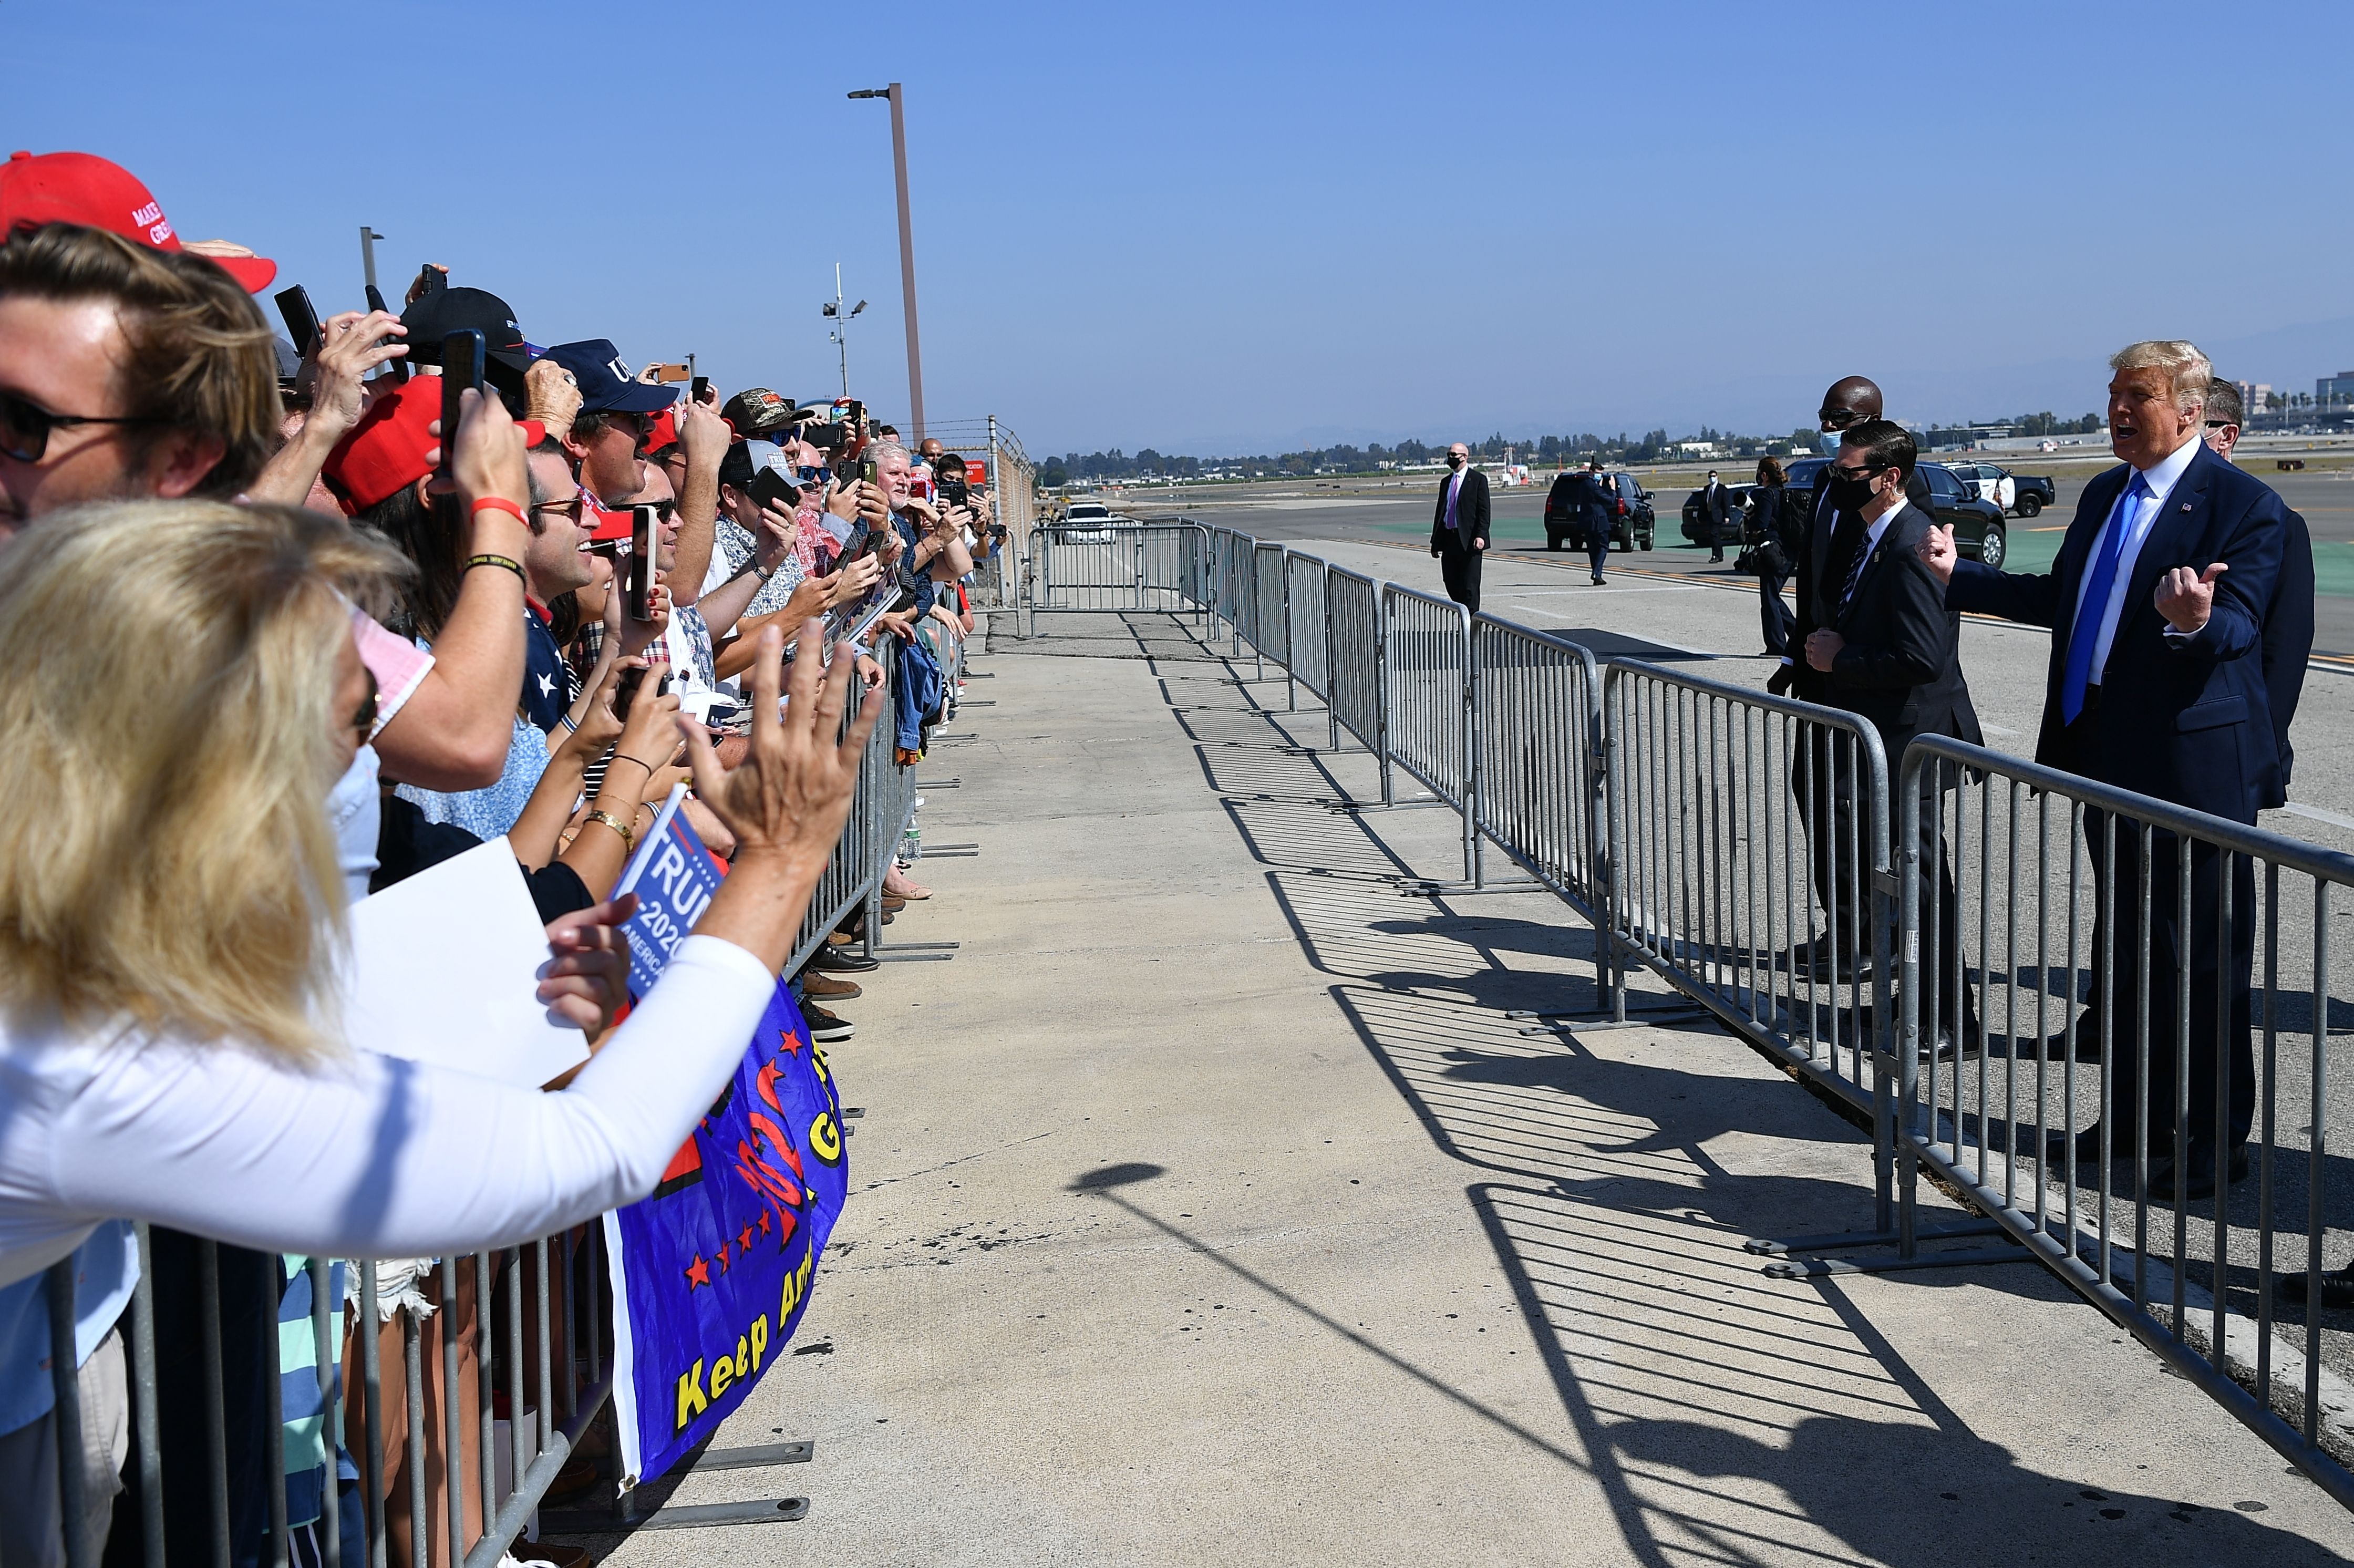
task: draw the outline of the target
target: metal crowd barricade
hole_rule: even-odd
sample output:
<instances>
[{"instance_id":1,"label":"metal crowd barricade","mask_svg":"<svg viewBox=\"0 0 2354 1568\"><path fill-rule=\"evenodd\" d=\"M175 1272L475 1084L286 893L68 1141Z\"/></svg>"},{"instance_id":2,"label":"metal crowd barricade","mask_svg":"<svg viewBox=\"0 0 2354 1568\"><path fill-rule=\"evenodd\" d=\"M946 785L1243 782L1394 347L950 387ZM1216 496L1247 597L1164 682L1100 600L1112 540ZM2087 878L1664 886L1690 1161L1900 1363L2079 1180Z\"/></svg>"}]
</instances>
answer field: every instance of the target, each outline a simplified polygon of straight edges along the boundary
<instances>
[{"instance_id":1,"label":"metal crowd barricade","mask_svg":"<svg viewBox=\"0 0 2354 1568\"><path fill-rule=\"evenodd\" d=\"M1854 715L1633 661L1611 660L1606 671L1603 707L1608 758L1609 906L1617 954L1640 962L1724 1022L1871 1117L1885 1150L1892 1107L1877 1033L1886 1018L1892 923L1885 756L1876 731ZM1856 1245L1894 1236L1895 1217L1886 1160L1878 1170L1877 1235L1843 1238ZM1825 932L1810 939L1816 904L1824 906Z\"/></svg>"},{"instance_id":2,"label":"metal crowd barricade","mask_svg":"<svg viewBox=\"0 0 2354 1568\"><path fill-rule=\"evenodd\" d=\"M1304 685L1314 697L1330 702L1331 678L1326 634L1326 567L1320 558L1286 551L1284 560L1287 581L1286 590L1288 706L1297 708L1296 686Z\"/></svg>"},{"instance_id":3,"label":"metal crowd barricade","mask_svg":"<svg viewBox=\"0 0 2354 1568\"><path fill-rule=\"evenodd\" d=\"M1606 849L1606 769L1602 730L1602 680L1592 652L1565 640L1482 614L1472 618L1473 815L1478 832L1593 923L1596 937L1597 983L1607 995L1613 987ZM1475 844L1474 882L1483 880Z\"/></svg>"},{"instance_id":4,"label":"metal crowd barricade","mask_svg":"<svg viewBox=\"0 0 2354 1568\"><path fill-rule=\"evenodd\" d=\"M122 1326L132 1404L126 1507L136 1520L137 1541L108 1547L151 1568L221 1567L256 1547L266 1568L309 1561L326 1568L493 1568L528 1525L611 1390L611 1294L601 1224L496 1249L401 1263L303 1259L326 1480L313 1556L294 1549L290 1515L281 1299L290 1284L278 1255L135 1224L141 1277ZM788 973L864 902L870 938L878 924L874 902L915 807L914 768L896 765L887 712L863 752L856 793L842 840L812 897ZM74 1258L47 1271L60 1520L82 1518L83 1445L75 1336ZM348 1541L340 1529L335 1457L345 1446L360 1475L361 1537ZM66 1522L63 1545L68 1568L98 1568L100 1543ZM241 1508L230 1478L259 1478L260 1512ZM408 1557L395 1556L393 1515L405 1516ZM885 638L876 651L896 679L897 646ZM347 1299L354 1313L347 1338L336 1331ZM175 1353L158 1355L159 1319ZM397 1436L399 1466L385 1468Z\"/></svg>"},{"instance_id":5,"label":"metal crowd barricade","mask_svg":"<svg viewBox=\"0 0 2354 1568\"><path fill-rule=\"evenodd\" d=\"M1222 528L1213 530L1216 573L1216 611L1227 623L1233 637L1233 652L1238 654L1246 640L1255 648L1258 646L1257 605L1255 568L1256 541L1250 536Z\"/></svg>"},{"instance_id":6,"label":"metal crowd barricade","mask_svg":"<svg viewBox=\"0 0 2354 1568\"><path fill-rule=\"evenodd\" d=\"M1325 567L1326 648L1331 749L1339 750L1343 729L1355 736L1378 758L1381 800L1385 806L1394 800L1393 775L1386 732L1385 660L1379 585L1364 576L1328 563Z\"/></svg>"},{"instance_id":7,"label":"metal crowd barricade","mask_svg":"<svg viewBox=\"0 0 2354 1568\"><path fill-rule=\"evenodd\" d=\"M281 1256L136 1224L141 1276L124 1327L132 1409L127 1503L117 1504L116 1529L137 1535L111 1548L152 1568L197 1562L218 1565L251 1550L275 1568L297 1560L292 1533L309 1525L310 1560L331 1568L389 1568L389 1510L407 1515L409 1562L492 1568L524 1530L610 1391L611 1351L600 1224L594 1224L505 1248L392 1265L361 1261L347 1292L334 1289L354 1266L313 1256L290 1277ZM71 1258L48 1274L63 1552L69 1568L96 1568L101 1543L80 1531L84 1499ZM308 1338L319 1410L293 1436L323 1457L325 1477L314 1521L291 1520L281 1296L299 1279L309 1287ZM336 1476L349 1425L356 1425L361 1534L345 1538ZM385 1338L394 1340L402 1421L399 1468L386 1471ZM358 1389L345 1387L342 1322L347 1301L357 1310L348 1333ZM160 1320L180 1355L158 1356L159 1294L169 1303ZM424 1352L429 1325L438 1322L439 1364ZM259 1503L231 1490L232 1475L260 1489ZM429 1377L442 1419L427 1423Z\"/></svg>"},{"instance_id":8,"label":"metal crowd barricade","mask_svg":"<svg viewBox=\"0 0 2354 1568\"><path fill-rule=\"evenodd\" d=\"M1388 582L1381 588L1382 638L1381 653L1385 697L1384 729L1389 759L1461 814L1464 879L1478 879L1475 816L1471 800L1471 645L1469 612L1458 603Z\"/></svg>"},{"instance_id":9,"label":"metal crowd barricade","mask_svg":"<svg viewBox=\"0 0 2354 1568\"><path fill-rule=\"evenodd\" d=\"M1909 853L1950 863L1956 892L1949 921L1919 906L1936 872L1903 881L1903 929L1902 1026L1906 1042L1925 1038L1940 998L1960 998L1978 1017L1981 1048L1953 1062L1900 1053L1900 1181L1908 1224L1916 1161L1962 1190L1994 1223L2348 1506L2354 1506L2354 1478L2325 1450L2321 1312L2306 1311L2298 1350L2275 1345L2274 1289L2286 1273L2303 1275L2308 1301L2317 1303L2328 1246L2348 1247L2344 1213L2334 1234L2327 1222L2329 1015L2338 985L2331 926L2349 912L2354 857L1952 740L1921 738L1905 751L1896 800ZM2201 1143L2222 1166L2244 1138L2253 1144L2248 1180L2194 1200L2175 1179Z\"/></svg>"},{"instance_id":10,"label":"metal crowd barricade","mask_svg":"<svg viewBox=\"0 0 2354 1568\"><path fill-rule=\"evenodd\" d=\"M1271 658L1279 667L1288 669L1291 658L1287 599L1288 579L1283 546L1255 541L1249 563L1251 577L1248 589L1252 609L1252 645L1260 661L1259 678L1265 677L1264 662Z\"/></svg>"},{"instance_id":11,"label":"metal crowd barricade","mask_svg":"<svg viewBox=\"0 0 2354 1568\"><path fill-rule=\"evenodd\" d=\"M1176 612L1191 608L1194 601L1187 596L1187 535L1200 532L1201 524L1182 522L1172 524L1047 524L1033 530L1027 602L1030 612Z\"/></svg>"}]
</instances>

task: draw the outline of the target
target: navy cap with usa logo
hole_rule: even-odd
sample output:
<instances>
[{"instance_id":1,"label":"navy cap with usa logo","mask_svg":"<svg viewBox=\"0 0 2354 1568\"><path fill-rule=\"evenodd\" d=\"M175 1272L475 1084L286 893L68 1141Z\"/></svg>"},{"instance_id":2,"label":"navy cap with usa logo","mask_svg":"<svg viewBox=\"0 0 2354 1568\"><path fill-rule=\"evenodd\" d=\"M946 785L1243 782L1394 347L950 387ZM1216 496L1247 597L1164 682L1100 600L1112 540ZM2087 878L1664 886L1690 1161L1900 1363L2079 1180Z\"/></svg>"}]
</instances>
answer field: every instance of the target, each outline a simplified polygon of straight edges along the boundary
<instances>
[{"instance_id":1,"label":"navy cap with usa logo","mask_svg":"<svg viewBox=\"0 0 2354 1568\"><path fill-rule=\"evenodd\" d=\"M612 341L599 339L554 345L544 355L573 373L582 395L581 414L617 412L653 414L672 405L677 395L673 387L644 384L635 380Z\"/></svg>"}]
</instances>

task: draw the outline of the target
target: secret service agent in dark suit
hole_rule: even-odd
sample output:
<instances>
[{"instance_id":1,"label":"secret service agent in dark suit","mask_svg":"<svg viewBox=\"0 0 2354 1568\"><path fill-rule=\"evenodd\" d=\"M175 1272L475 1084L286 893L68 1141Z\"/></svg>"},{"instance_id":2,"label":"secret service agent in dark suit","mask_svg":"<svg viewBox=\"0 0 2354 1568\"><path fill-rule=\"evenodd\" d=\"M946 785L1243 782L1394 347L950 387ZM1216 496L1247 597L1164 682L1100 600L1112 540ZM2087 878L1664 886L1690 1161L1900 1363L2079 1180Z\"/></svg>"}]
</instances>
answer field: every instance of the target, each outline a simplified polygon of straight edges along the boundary
<instances>
[{"instance_id":1,"label":"secret service agent in dark suit","mask_svg":"<svg viewBox=\"0 0 2354 1568\"><path fill-rule=\"evenodd\" d=\"M1723 562L1723 533L1730 515L1731 499L1729 490L1722 483L1715 471L1710 471L1706 476L1702 493L1702 510L1709 522L1712 562Z\"/></svg>"},{"instance_id":2,"label":"secret service agent in dark suit","mask_svg":"<svg viewBox=\"0 0 2354 1568\"><path fill-rule=\"evenodd\" d=\"M2272 598L2264 612L2261 661L2279 758L2278 789L2262 803L2267 810L2285 806L2293 774L2294 752L2290 736L2314 640L2316 582L2308 528L2300 514L2288 509L2280 567ZM2230 461L2242 431L2243 402L2235 384L2219 377L2211 383L2202 439L2219 457ZM2343 1305L2354 1306L2354 1293L2350 1293Z\"/></svg>"},{"instance_id":3,"label":"secret service agent in dark suit","mask_svg":"<svg viewBox=\"0 0 2354 1568\"><path fill-rule=\"evenodd\" d=\"M2126 461L2088 484L2049 575L2004 574L1956 558L1948 529L1925 540L1923 557L1949 582L1947 603L2054 629L2037 758L2043 764L2236 821L2253 823L2263 805L2280 795L2280 753L2262 657L2266 608L2274 602L2288 527L2286 508L2270 488L2220 459L2199 440L2211 366L2187 342L2137 343L2114 357L2108 409L2114 451ZM2136 1104L2146 1110L2153 1197L2201 1197L2244 1174L2254 1095L2249 994L2254 907L2253 868L2243 857L2232 865L2232 929L2221 932L2216 914L2222 858L2211 846L2192 843L2190 928L2179 922L2180 850L2173 834L2156 830L2145 865L2138 824L2088 809L2084 819L2099 908L2115 911L2112 927L2095 918L2093 961L2114 1004L2089 1016L2088 1044L2106 1054L2112 1117L2078 1137L2079 1161L2134 1149ZM2149 1083L2136 1094L2140 914L2147 884ZM2190 995L2183 1159L2176 1160L2177 988L2187 967ZM2229 1094L2220 1150L2213 1097L2217 1023L2227 1030Z\"/></svg>"},{"instance_id":4,"label":"secret service agent in dark suit","mask_svg":"<svg viewBox=\"0 0 2354 1568\"><path fill-rule=\"evenodd\" d=\"M1854 714L1872 725L1882 743L1893 787L1904 749L1917 735L1941 736L1980 745L1982 736L1958 659L1959 616L1945 604L1945 588L1919 553L1935 523L1904 494L1918 455L1912 436L1892 422L1874 418L1850 427L1829 472L1842 523L1830 549L1836 579L1821 600L1827 623L1813 630L1802 649L1824 705ZM1870 868L1849 863L1850 844L1864 851L1870 822L1856 820L1855 768L1829 732L1815 731L1816 744L1794 766L1794 785L1808 811L1818 895L1841 933L1835 954L1829 931L1813 954L1818 974L1838 974L1850 948L1869 955ZM1936 919L1935 937L1922 950L1925 978L1949 975L1959 938L1956 885L1939 840L1940 796L1954 779L1932 768L1921 779L1917 908ZM1971 1044L1978 1031L1967 994L1933 979L1936 1017L1921 1022L1940 1033L1943 1052ZM1894 865L1903 814L1893 801L1887 826Z\"/></svg>"},{"instance_id":5,"label":"secret service agent in dark suit","mask_svg":"<svg viewBox=\"0 0 2354 1568\"><path fill-rule=\"evenodd\" d=\"M1589 561L1591 581L1597 586L1605 583L1604 568L1609 553L1618 497L1610 481L1596 461L1580 476L1580 485L1575 495L1578 523Z\"/></svg>"},{"instance_id":6,"label":"secret service agent in dark suit","mask_svg":"<svg viewBox=\"0 0 2354 1568\"><path fill-rule=\"evenodd\" d=\"M1440 561L1447 596L1477 615L1479 608L1480 567L1490 537L1490 501L1485 474L1469 466L1468 447L1458 442L1448 450L1449 474L1441 486L1434 515L1431 552Z\"/></svg>"},{"instance_id":7,"label":"secret service agent in dark suit","mask_svg":"<svg viewBox=\"0 0 2354 1568\"><path fill-rule=\"evenodd\" d=\"M1819 471L1803 502L1805 524L1794 544L1793 567L1795 607L1788 636L1791 652L1785 655L1783 665L1768 681L1768 691L1819 703L1825 685L1797 654L1812 632L1829 623L1821 607L1827 596L1835 599L1842 586L1844 565L1832 565L1833 543L1845 521L1829 491L1834 477L1828 464ZM1925 479L1916 467L1905 477L1905 500L1925 518L1935 518Z\"/></svg>"}]
</instances>

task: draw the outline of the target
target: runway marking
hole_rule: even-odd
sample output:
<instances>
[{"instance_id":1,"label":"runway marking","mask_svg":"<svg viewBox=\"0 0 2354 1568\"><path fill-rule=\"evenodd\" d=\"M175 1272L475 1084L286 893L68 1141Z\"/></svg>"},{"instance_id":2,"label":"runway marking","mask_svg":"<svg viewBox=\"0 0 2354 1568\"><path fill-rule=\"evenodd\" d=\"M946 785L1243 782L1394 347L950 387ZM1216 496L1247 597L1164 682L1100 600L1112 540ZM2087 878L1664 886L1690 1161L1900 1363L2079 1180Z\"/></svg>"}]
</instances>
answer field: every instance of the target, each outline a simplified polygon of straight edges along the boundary
<instances>
[{"instance_id":1,"label":"runway marking","mask_svg":"<svg viewBox=\"0 0 2354 1568\"><path fill-rule=\"evenodd\" d=\"M2281 809L2285 812L2344 829L2354 830L2354 818L2291 800Z\"/></svg>"},{"instance_id":2,"label":"runway marking","mask_svg":"<svg viewBox=\"0 0 2354 1568\"><path fill-rule=\"evenodd\" d=\"M1499 597L1519 599L1552 597L1577 597L1591 593L1596 588L1609 585L1589 585L1584 588L1555 590L1516 591L1509 587ZM1696 591L1701 585L1678 585L1637 588L1627 591Z\"/></svg>"}]
</instances>

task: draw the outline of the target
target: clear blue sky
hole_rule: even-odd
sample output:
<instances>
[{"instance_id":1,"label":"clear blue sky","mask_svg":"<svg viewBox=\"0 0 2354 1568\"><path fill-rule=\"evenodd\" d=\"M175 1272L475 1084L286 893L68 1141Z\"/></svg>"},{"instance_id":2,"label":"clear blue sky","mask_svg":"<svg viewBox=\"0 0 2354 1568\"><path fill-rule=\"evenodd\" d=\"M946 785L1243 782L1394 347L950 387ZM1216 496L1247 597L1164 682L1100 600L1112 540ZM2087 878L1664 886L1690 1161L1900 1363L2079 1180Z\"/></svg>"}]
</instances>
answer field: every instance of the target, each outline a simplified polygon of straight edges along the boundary
<instances>
[{"instance_id":1,"label":"clear blue sky","mask_svg":"<svg viewBox=\"0 0 2354 1568\"><path fill-rule=\"evenodd\" d=\"M2354 364L2346 137L2353 6L2317 4L1819 7L1734 5L960 6L178 4L0 0L0 138L11 148L101 152L143 177L185 237L231 237L273 257L328 310L358 304L357 225L376 227L388 284L429 258L510 299L534 342L610 335L632 362L694 352L720 382L825 396L836 378L819 310L841 260L851 293L872 301L852 340L854 389L892 414L906 408L887 111L847 89L907 83L928 400L935 420L999 413L1039 452L1116 447L1207 453L1327 441L1710 425L1787 430L1836 375L1871 373L1907 418L2094 408L2108 351L2137 336L2191 335L2231 374L2297 386Z\"/></svg>"}]
</instances>

